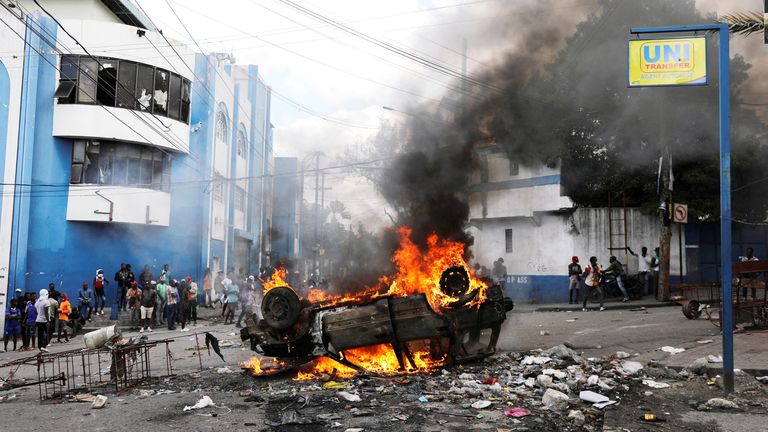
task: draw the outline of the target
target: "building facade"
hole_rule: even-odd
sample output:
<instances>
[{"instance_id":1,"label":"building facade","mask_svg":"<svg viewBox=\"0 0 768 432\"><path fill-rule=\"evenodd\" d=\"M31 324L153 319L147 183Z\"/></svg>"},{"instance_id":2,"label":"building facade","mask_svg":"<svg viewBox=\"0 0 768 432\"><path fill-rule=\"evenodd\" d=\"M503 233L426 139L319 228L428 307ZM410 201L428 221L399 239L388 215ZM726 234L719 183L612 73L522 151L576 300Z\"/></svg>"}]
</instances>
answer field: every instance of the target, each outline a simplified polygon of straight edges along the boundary
<instances>
[{"instance_id":1,"label":"building facade","mask_svg":"<svg viewBox=\"0 0 768 432\"><path fill-rule=\"evenodd\" d=\"M300 180L298 169L299 163L297 158L289 157L275 157L274 162L273 208L272 212L273 216L271 239L272 248L271 253L272 260L280 260L294 268L299 268L293 265L300 256L300 242L299 236L301 199Z\"/></svg>"},{"instance_id":2,"label":"building facade","mask_svg":"<svg viewBox=\"0 0 768 432\"><path fill-rule=\"evenodd\" d=\"M637 260L622 249L627 245L639 254L642 245L648 247L650 252L658 245L660 230L658 217L641 212L638 208L617 209L599 208L578 208L561 190L560 164L544 165L528 165L510 160L499 146L491 144L475 148L479 167L473 172L469 194L470 210L469 231L475 239L473 249L474 261L489 268L499 258L503 258L508 274L506 284L507 294L515 300L542 302L562 302L568 300L568 285L567 268L572 256L579 256L582 266L587 265L590 256L597 256L599 264L606 265L611 254L626 264L630 273L637 271ZM673 229L672 248L670 264L674 282L679 281L681 276L680 249L683 257L682 275L686 275L686 247L677 247L685 244L685 231L680 244L679 229Z\"/></svg>"},{"instance_id":3,"label":"building facade","mask_svg":"<svg viewBox=\"0 0 768 432\"><path fill-rule=\"evenodd\" d=\"M145 264L157 276L166 262L177 279L190 275L199 280L207 269L257 272L269 247L267 235L271 221L272 128L270 122L270 90L253 65L235 66L226 56L197 54L182 44L166 39L129 0L51 1L46 13L30 1L19 1L13 9L0 9L0 39L4 48L0 61L0 172L3 182L0 198L0 307L4 308L16 288L33 293L53 282L63 291L74 295L84 281L90 283L100 267L111 281L121 263L131 263L137 278ZM111 304L116 289L114 281L106 293Z\"/></svg>"}]
</instances>

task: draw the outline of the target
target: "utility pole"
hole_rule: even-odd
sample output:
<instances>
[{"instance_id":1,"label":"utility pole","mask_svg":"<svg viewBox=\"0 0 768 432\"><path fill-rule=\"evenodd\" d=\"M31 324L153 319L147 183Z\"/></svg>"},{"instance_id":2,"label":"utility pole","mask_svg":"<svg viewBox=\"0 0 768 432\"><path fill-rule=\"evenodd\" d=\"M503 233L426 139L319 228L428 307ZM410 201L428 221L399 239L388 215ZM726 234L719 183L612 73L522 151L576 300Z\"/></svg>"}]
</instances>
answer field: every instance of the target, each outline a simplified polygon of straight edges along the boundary
<instances>
[{"instance_id":1,"label":"utility pole","mask_svg":"<svg viewBox=\"0 0 768 432\"><path fill-rule=\"evenodd\" d=\"M325 172L323 172L321 178L321 189L320 196L321 194L320 209L321 215L324 208L325 186ZM321 241L318 242L318 254L322 249L320 246L325 244L326 235L326 231L324 227L324 220L322 226L323 226L321 238ZM321 266L323 275L327 273L327 269L326 266ZM325 257L324 253L321 259L323 262L327 262L324 257Z\"/></svg>"},{"instance_id":2,"label":"utility pole","mask_svg":"<svg viewBox=\"0 0 768 432\"><path fill-rule=\"evenodd\" d=\"M314 239L314 246L313 244L314 255L312 271L316 283L319 283L318 272L319 248L319 228L320 214L319 203L320 181L319 177L320 175L319 166L320 154L318 151L315 155L315 216Z\"/></svg>"},{"instance_id":3,"label":"utility pole","mask_svg":"<svg viewBox=\"0 0 768 432\"><path fill-rule=\"evenodd\" d=\"M671 243L671 218L670 211L672 206L671 201L670 180L669 175L671 164L668 146L665 146L665 152L666 166L662 162L662 187L660 211L661 230L659 243L660 245L660 269L659 280L661 301L670 301L670 265Z\"/></svg>"}]
</instances>

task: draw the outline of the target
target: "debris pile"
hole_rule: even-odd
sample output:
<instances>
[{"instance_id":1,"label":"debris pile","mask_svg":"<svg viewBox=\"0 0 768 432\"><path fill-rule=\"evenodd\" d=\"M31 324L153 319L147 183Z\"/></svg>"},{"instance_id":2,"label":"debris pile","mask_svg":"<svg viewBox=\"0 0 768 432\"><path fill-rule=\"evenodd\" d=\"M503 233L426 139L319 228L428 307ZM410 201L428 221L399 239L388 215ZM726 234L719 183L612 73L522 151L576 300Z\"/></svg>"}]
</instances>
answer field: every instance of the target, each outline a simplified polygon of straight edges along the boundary
<instances>
[{"instance_id":1,"label":"debris pile","mask_svg":"<svg viewBox=\"0 0 768 432\"><path fill-rule=\"evenodd\" d=\"M399 422L424 426L423 430L467 430L468 422L500 429L520 427L529 430L600 430L605 411L619 406L633 388L636 394L641 394L649 388L664 389L670 387L667 382L656 381L659 377L646 375L644 365L628 359L629 355L622 352L603 358L585 358L564 344L549 349L520 353L498 354L479 362L442 370L434 373L383 377L369 374L360 374L347 381L330 375L318 380L297 381L285 380L268 380L269 394L257 397L250 395L245 399L262 407L266 416L265 425L313 424L330 429L391 430Z\"/></svg>"}]
</instances>

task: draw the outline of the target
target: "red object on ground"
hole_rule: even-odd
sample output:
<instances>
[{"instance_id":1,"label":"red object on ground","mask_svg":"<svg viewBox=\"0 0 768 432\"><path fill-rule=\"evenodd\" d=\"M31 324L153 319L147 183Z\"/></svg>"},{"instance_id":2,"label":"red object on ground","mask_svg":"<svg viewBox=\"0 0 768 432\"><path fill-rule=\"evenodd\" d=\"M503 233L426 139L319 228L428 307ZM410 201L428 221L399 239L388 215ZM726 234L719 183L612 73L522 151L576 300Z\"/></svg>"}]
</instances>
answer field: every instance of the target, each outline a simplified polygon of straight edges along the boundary
<instances>
[{"instance_id":1,"label":"red object on ground","mask_svg":"<svg viewBox=\"0 0 768 432\"><path fill-rule=\"evenodd\" d=\"M530 410L526 408L522 407L512 407L514 408L509 408L504 410L504 415L508 417L518 418L527 416L531 414Z\"/></svg>"}]
</instances>

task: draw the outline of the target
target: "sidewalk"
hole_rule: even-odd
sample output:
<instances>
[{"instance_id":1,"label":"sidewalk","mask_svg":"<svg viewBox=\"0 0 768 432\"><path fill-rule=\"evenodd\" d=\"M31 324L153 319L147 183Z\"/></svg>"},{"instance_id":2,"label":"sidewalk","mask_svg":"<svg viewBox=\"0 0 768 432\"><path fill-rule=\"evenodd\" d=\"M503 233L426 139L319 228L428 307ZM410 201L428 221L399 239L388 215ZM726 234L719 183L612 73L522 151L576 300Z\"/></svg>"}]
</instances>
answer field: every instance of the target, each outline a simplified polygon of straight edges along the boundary
<instances>
[{"instance_id":1,"label":"sidewalk","mask_svg":"<svg viewBox=\"0 0 768 432\"><path fill-rule=\"evenodd\" d=\"M734 368L739 369L754 376L768 376L768 331L753 331L734 334ZM722 335L711 338L711 343L702 344L694 342L680 346L679 348L686 348L684 352L674 355L666 355L666 353L657 353L657 357L662 357L658 354L665 354L665 358L660 359L661 363L672 368L681 369L693 363L696 359L710 355L722 355ZM722 370L722 363L709 363L710 375L720 374Z\"/></svg>"},{"instance_id":2,"label":"sidewalk","mask_svg":"<svg viewBox=\"0 0 768 432\"><path fill-rule=\"evenodd\" d=\"M613 298L604 301L604 306L608 309L621 309L650 308L674 306L680 306L676 303L671 301L665 302L659 301L652 297L646 297L639 300L632 300L622 303L620 298ZM532 310L538 312L578 311L582 310L582 303L574 304L563 303L541 304L525 304L516 302L515 307L521 311L527 311ZM587 309L595 309L599 308L599 304L588 302Z\"/></svg>"}]
</instances>

